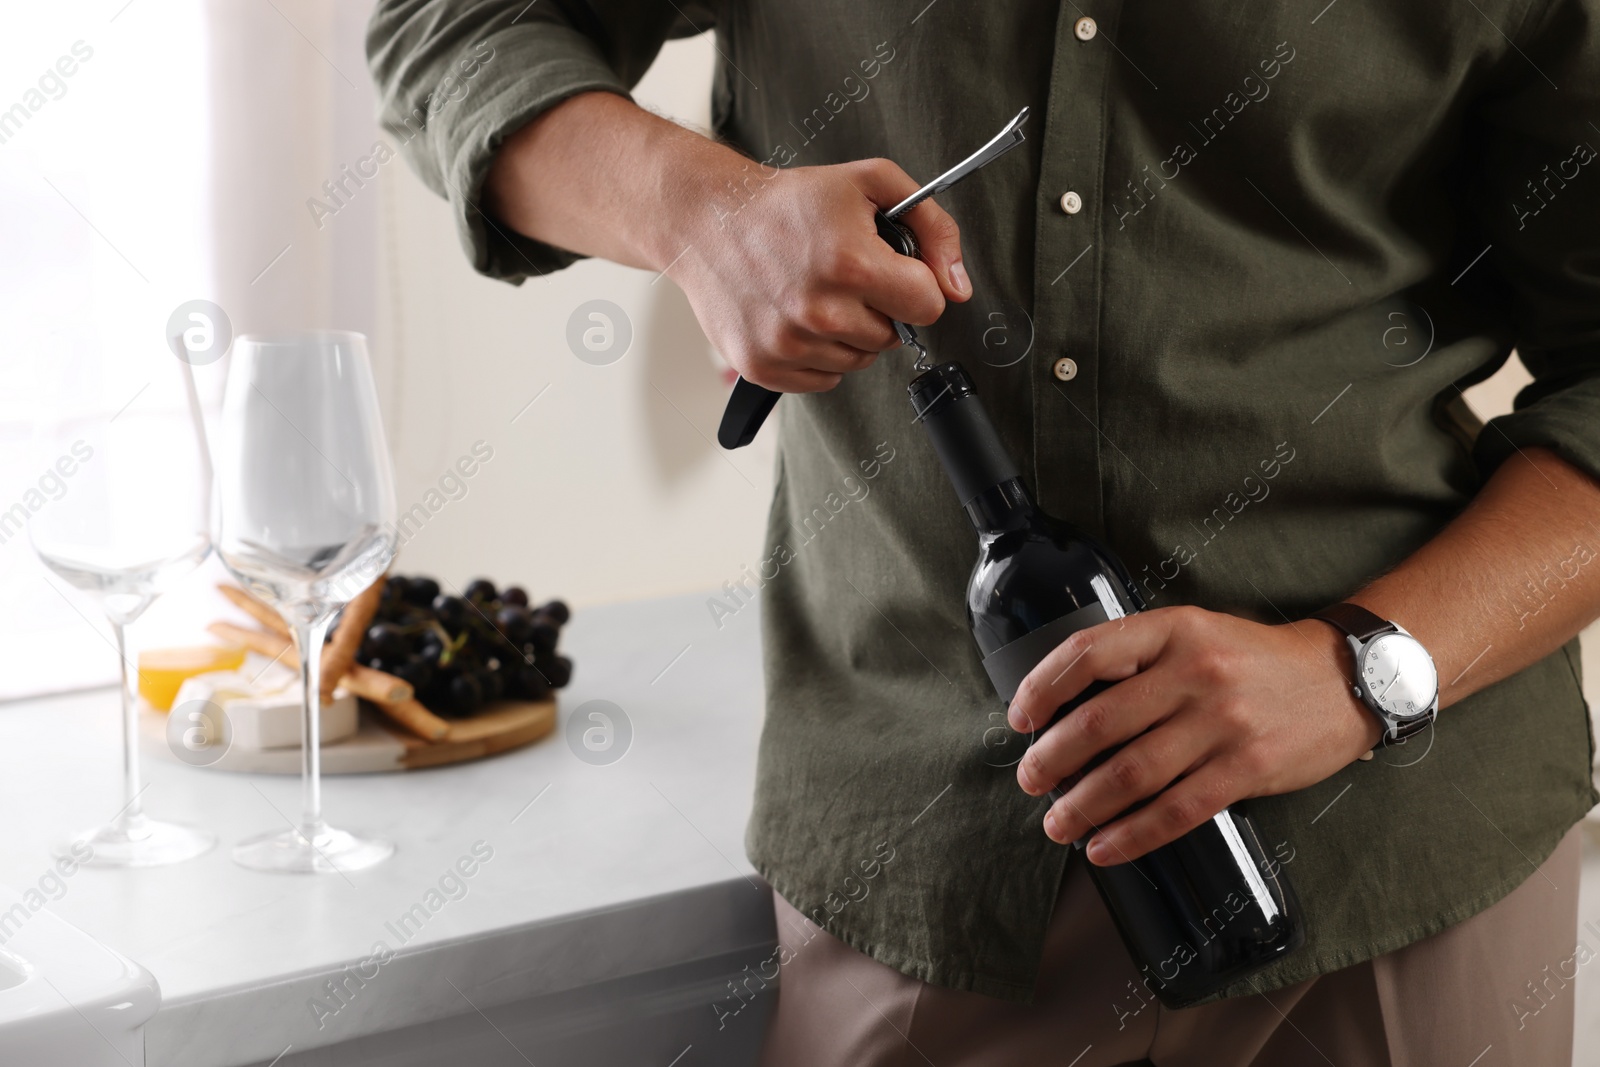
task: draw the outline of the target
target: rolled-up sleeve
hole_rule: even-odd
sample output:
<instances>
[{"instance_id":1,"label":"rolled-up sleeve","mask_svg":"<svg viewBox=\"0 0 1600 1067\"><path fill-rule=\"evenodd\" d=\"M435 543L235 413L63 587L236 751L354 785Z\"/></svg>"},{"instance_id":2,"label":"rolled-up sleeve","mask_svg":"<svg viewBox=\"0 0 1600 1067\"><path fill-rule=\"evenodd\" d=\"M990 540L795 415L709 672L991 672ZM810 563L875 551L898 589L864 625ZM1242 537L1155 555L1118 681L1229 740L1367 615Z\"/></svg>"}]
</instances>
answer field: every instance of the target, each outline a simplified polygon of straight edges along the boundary
<instances>
[{"instance_id":1,"label":"rolled-up sleeve","mask_svg":"<svg viewBox=\"0 0 1600 1067\"><path fill-rule=\"evenodd\" d=\"M570 265L581 256L519 234L480 208L480 189L503 139L551 107L583 91L606 91L628 96L667 39L709 29L715 17L704 5L648 0L379 0L368 24L366 46L369 66L380 95L380 123L425 183L451 203L461 241L475 270L513 283Z\"/></svg>"},{"instance_id":2,"label":"rolled-up sleeve","mask_svg":"<svg viewBox=\"0 0 1600 1067\"><path fill-rule=\"evenodd\" d=\"M1505 282L1512 308L1516 349L1535 380L1518 394L1513 413L1491 420L1476 440L1474 458L1485 476L1516 450L1536 445L1549 448L1596 479L1600 479L1600 127L1600 3L1595 0L1548 0L1534 7L1521 33L1507 27L1521 49L1507 54L1499 84L1481 101L1469 140L1468 164L1480 175L1471 196L1488 232L1485 262Z\"/></svg>"}]
</instances>

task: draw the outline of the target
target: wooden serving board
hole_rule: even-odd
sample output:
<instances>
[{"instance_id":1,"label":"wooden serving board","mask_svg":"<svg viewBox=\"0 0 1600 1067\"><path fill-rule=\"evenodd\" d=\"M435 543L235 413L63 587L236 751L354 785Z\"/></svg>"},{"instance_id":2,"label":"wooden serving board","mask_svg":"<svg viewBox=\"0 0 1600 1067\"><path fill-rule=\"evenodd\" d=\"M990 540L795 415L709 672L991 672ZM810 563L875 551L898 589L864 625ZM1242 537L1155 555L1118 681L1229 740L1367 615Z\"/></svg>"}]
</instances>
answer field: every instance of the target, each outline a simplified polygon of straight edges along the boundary
<instances>
[{"instance_id":1,"label":"wooden serving board","mask_svg":"<svg viewBox=\"0 0 1600 1067\"><path fill-rule=\"evenodd\" d=\"M364 707L356 734L321 748L321 769L324 774L376 773L444 765L478 759L532 744L554 730L557 708L554 700L535 702L501 702L490 711L451 723L449 734L435 743L420 739ZM250 751L232 748L207 768L232 772L298 775L301 771L300 747ZM181 763L166 744L167 715L146 707L141 712L142 751L154 758Z\"/></svg>"}]
</instances>

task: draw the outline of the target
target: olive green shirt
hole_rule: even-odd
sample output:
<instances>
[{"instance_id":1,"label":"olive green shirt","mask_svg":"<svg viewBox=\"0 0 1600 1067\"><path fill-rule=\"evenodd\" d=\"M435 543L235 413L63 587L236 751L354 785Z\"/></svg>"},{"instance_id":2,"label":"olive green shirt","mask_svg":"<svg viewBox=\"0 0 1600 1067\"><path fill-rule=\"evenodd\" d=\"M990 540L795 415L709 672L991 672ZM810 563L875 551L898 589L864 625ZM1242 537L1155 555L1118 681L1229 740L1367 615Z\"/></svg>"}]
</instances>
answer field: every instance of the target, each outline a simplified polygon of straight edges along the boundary
<instances>
[{"instance_id":1,"label":"olive green shirt","mask_svg":"<svg viewBox=\"0 0 1600 1067\"><path fill-rule=\"evenodd\" d=\"M1429 540L1516 449L1542 445L1600 478L1600 4L1593 0L1459 0L1197 3L772 0L395 0L379 3L368 42L386 126L425 181L450 200L474 267L512 283L568 265L577 256L519 236L476 206L484 174L501 139L554 103L584 90L627 92L669 37L715 28L714 132L753 158L745 188L706 188L707 226L736 225L738 212L784 189L763 170L886 156L925 181L974 150L1027 104L1026 144L939 199L959 222L975 297L922 332L936 356L964 362L1043 508L1100 536L1120 553L1153 606L1190 604L1273 623L1337 602ZM779 893L849 944L918 979L1007 998L1030 998L1045 930L1069 853L1040 830L1044 802L1017 789L1016 751L963 616L976 540L908 406L909 354L894 353L826 393L786 398L779 406L780 462L766 548L742 591L707 603L720 620L761 587L768 702L747 851ZM1251 803L1250 810L1302 899L1308 942L1233 994L1285 985L1393 950L1474 915L1526 879L1596 799L1575 644L1443 711L1431 736L1353 764L1313 788ZM1548 606L1600 552L1600 525L1555 559L1522 562L1524 593L1487 605L1467 587L1437 590L1478 619L1484 647ZM1534 378L1511 414L1479 427L1459 393L1504 364L1514 346Z\"/></svg>"}]
</instances>

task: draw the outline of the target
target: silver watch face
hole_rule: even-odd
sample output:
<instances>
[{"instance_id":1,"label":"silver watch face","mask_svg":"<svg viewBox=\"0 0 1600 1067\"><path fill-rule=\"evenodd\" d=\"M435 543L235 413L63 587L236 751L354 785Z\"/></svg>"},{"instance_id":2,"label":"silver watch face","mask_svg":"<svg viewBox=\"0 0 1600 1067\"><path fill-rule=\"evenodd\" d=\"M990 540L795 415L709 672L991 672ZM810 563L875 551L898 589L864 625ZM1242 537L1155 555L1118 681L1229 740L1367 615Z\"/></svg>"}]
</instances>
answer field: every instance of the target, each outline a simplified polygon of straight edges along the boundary
<instances>
[{"instance_id":1,"label":"silver watch face","mask_svg":"<svg viewBox=\"0 0 1600 1067\"><path fill-rule=\"evenodd\" d=\"M1387 714L1399 720L1408 720L1428 713L1435 702L1438 689L1436 669L1429 655L1419 642L1406 634L1387 634L1377 638L1363 648L1359 668L1362 681L1374 703Z\"/></svg>"}]
</instances>

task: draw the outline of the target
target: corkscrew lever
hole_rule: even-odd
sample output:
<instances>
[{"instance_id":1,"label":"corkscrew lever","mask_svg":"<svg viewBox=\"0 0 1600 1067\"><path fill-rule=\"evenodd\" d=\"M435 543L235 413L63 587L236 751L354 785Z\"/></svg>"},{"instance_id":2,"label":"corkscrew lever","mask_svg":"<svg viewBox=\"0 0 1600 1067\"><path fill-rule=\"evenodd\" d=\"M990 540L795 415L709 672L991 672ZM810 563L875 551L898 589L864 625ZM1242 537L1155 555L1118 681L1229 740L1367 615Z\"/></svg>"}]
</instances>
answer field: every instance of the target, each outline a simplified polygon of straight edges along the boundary
<instances>
[{"instance_id":1,"label":"corkscrew lever","mask_svg":"<svg viewBox=\"0 0 1600 1067\"><path fill-rule=\"evenodd\" d=\"M895 221L922 201L947 190L1025 140L1021 127L1028 117L1029 108L1025 107L987 143L967 158L951 168L885 213L891 221Z\"/></svg>"},{"instance_id":2,"label":"corkscrew lever","mask_svg":"<svg viewBox=\"0 0 1600 1067\"><path fill-rule=\"evenodd\" d=\"M918 257L919 251L913 230L897 221L922 201L945 191L1024 141L1022 126L1029 114L1026 106L980 149L928 183L886 212L877 212L878 234L899 253ZM730 450L746 446L752 441L782 394L757 385L740 377L736 382L719 426L718 440L722 447ZM918 352L917 369L926 370L927 352L910 325L891 320L902 344Z\"/></svg>"}]
</instances>

